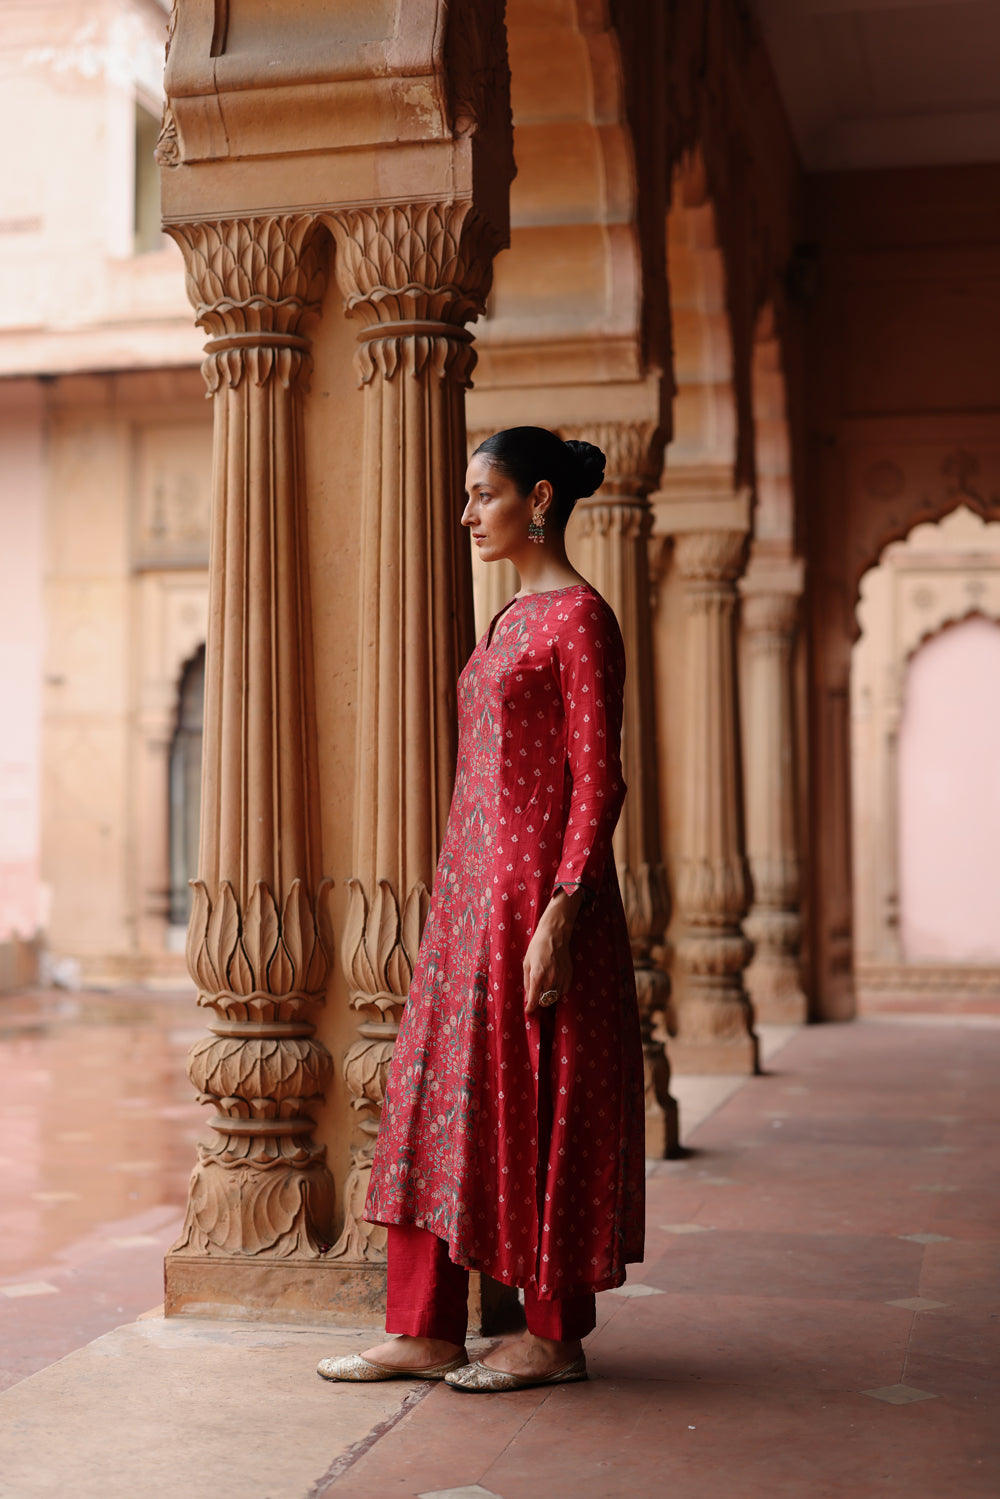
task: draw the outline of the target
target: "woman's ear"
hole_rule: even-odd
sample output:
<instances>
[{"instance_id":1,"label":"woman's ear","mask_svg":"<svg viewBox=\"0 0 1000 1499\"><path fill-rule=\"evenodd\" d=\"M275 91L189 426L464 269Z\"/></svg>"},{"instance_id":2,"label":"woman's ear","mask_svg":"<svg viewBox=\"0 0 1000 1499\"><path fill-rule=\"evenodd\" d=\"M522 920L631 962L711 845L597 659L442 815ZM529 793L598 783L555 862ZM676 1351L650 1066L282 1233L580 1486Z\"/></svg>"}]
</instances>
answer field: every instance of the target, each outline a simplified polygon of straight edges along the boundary
<instances>
[{"instance_id":1,"label":"woman's ear","mask_svg":"<svg viewBox=\"0 0 1000 1499\"><path fill-rule=\"evenodd\" d=\"M550 482L546 480L539 480L531 494L530 501L533 510L545 514L551 506L554 495L553 488Z\"/></svg>"}]
</instances>

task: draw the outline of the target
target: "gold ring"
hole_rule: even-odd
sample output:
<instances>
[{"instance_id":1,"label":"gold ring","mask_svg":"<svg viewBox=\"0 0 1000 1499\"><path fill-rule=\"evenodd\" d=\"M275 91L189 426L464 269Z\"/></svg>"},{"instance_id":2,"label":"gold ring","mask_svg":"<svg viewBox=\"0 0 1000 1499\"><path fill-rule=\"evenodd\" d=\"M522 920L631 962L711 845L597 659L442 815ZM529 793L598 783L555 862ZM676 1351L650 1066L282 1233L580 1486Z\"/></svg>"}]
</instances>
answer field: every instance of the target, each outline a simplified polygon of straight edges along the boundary
<instances>
[{"instance_id":1,"label":"gold ring","mask_svg":"<svg viewBox=\"0 0 1000 1499\"><path fill-rule=\"evenodd\" d=\"M539 1004L546 1007L556 1004L559 998L559 992L555 989L550 989L542 994L539 1000Z\"/></svg>"}]
</instances>

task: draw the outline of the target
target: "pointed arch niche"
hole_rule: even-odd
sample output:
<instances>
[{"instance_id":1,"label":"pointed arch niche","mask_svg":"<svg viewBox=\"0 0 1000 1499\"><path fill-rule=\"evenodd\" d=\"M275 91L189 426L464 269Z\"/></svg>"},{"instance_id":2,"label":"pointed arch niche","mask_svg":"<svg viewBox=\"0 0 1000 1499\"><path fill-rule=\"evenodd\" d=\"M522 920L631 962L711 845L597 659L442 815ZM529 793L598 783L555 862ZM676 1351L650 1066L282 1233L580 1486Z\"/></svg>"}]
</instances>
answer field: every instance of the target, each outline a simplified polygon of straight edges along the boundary
<instances>
[{"instance_id":1,"label":"pointed arch niche","mask_svg":"<svg viewBox=\"0 0 1000 1499\"><path fill-rule=\"evenodd\" d=\"M857 615L861 633L852 653L851 690L852 815L856 967L860 1008L891 1006L895 993L918 993L934 1004L1000 991L1000 795L995 770L1000 751L1000 697L992 687L1000 675L1000 523L986 521L961 504L939 522L917 525L904 540L890 543L861 581Z\"/></svg>"}]
</instances>

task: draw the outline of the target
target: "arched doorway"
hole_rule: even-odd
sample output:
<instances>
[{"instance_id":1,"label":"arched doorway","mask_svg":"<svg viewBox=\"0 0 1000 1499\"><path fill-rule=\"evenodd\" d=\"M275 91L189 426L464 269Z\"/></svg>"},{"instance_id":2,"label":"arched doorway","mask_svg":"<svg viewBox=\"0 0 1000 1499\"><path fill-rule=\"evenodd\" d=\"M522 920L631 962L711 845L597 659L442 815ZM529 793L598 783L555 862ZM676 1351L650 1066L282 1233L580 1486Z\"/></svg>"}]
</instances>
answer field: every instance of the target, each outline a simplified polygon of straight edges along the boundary
<instances>
[{"instance_id":1,"label":"arched doorway","mask_svg":"<svg viewBox=\"0 0 1000 1499\"><path fill-rule=\"evenodd\" d=\"M877 1008L907 993L940 1004L962 993L1000 991L1000 800L994 769L1000 748L1000 711L995 686L1000 670L1000 524L988 524L962 504L939 522L917 525L903 541L892 542L862 580L857 615L861 633L852 653L851 696L853 864L857 987L861 1009Z\"/></svg>"},{"instance_id":2,"label":"arched doorway","mask_svg":"<svg viewBox=\"0 0 1000 1499\"><path fill-rule=\"evenodd\" d=\"M976 614L942 630L918 648L907 667L899 741L899 875L901 956L906 963L1000 964L1000 715L1000 624Z\"/></svg>"},{"instance_id":3,"label":"arched doorway","mask_svg":"<svg viewBox=\"0 0 1000 1499\"><path fill-rule=\"evenodd\" d=\"M197 874L205 681L205 646L201 645L183 668L178 689L177 718L169 755L169 927L186 930L191 908L191 892L189 882Z\"/></svg>"}]
</instances>

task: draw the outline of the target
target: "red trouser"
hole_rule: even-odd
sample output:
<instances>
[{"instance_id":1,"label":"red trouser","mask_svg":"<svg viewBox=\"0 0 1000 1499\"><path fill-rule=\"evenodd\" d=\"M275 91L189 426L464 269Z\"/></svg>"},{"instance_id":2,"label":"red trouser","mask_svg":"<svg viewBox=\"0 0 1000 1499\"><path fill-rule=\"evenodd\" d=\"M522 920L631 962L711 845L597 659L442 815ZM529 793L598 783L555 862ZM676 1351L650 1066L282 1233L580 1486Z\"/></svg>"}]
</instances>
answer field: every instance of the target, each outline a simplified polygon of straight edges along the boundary
<instances>
[{"instance_id":1,"label":"red trouser","mask_svg":"<svg viewBox=\"0 0 1000 1499\"><path fill-rule=\"evenodd\" d=\"M425 1337L464 1346L467 1328L468 1271L450 1260L445 1242L430 1232L416 1227L388 1226L388 1276L386 1332ZM596 1304L594 1293L576 1294L559 1299L541 1300L531 1288L525 1288L525 1311L529 1332L559 1343L583 1338L595 1328Z\"/></svg>"}]
</instances>

